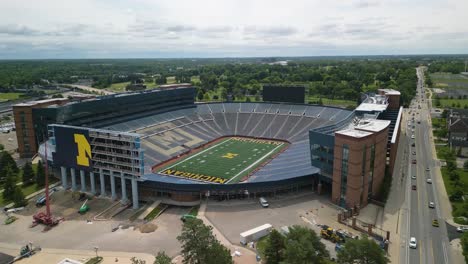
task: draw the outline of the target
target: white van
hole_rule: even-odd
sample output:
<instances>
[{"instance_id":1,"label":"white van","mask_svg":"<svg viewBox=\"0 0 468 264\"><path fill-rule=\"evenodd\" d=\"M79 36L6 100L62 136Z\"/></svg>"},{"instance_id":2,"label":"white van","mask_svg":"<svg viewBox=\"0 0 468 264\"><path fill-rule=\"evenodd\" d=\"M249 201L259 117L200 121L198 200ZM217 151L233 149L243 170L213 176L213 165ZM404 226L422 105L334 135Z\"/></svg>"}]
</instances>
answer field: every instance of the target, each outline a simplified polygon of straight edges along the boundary
<instances>
[{"instance_id":1,"label":"white van","mask_svg":"<svg viewBox=\"0 0 468 264\"><path fill-rule=\"evenodd\" d=\"M268 202L264 197L260 197L259 200L259 201L262 207L266 208L269 207L269 203Z\"/></svg>"}]
</instances>

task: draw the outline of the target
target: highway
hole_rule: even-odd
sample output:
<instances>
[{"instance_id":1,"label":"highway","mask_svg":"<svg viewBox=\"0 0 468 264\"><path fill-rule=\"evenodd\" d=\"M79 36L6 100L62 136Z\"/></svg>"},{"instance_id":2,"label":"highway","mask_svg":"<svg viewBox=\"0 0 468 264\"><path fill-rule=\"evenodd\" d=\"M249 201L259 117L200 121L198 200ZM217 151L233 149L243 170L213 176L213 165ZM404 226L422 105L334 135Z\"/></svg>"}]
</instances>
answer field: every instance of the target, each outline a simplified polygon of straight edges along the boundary
<instances>
[{"instance_id":1,"label":"highway","mask_svg":"<svg viewBox=\"0 0 468 264\"><path fill-rule=\"evenodd\" d=\"M423 83L424 77L422 69L418 67L417 72L418 77L417 94L410 107L405 113L405 117L402 122L402 126L406 126L406 134L401 134L401 140L406 141L405 161L407 165L406 169L407 173L405 178L406 182L405 200L403 205L407 210L402 214L401 229L406 235L401 238L406 240L405 248L401 253L401 263L405 263L412 264L416 263L429 264L450 264L448 249L449 243L447 232L446 224L441 215L438 193L436 188L443 188L442 177L436 177L434 170L438 169L432 147L430 115L430 111L426 97L424 93ZM409 241L410 237L415 237L417 241L417 248L413 249L409 248ZM438 220L440 226L435 228L432 224L433 220ZM435 203L435 208L429 208L429 202ZM432 184L427 182L428 178L432 180ZM413 164L414 159L417 164Z\"/></svg>"}]
</instances>

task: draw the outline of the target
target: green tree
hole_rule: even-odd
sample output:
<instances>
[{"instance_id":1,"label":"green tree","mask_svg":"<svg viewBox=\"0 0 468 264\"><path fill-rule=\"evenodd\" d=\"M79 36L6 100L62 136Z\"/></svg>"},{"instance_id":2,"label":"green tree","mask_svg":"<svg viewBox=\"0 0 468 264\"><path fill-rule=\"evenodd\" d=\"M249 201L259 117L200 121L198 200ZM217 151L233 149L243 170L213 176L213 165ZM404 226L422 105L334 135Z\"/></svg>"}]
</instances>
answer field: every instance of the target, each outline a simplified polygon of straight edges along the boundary
<instances>
[{"instance_id":1,"label":"green tree","mask_svg":"<svg viewBox=\"0 0 468 264\"><path fill-rule=\"evenodd\" d=\"M188 264L227 264L233 263L229 250L219 243L219 242L212 233L212 227L204 225L200 219L189 219L184 223L181 234L177 238L182 245L182 249L181 253L183 257L183 263Z\"/></svg>"},{"instance_id":2,"label":"green tree","mask_svg":"<svg viewBox=\"0 0 468 264\"><path fill-rule=\"evenodd\" d=\"M23 168L22 181L25 185L33 183L33 182L35 178L34 172L32 168L32 166L30 162L26 162L26 163Z\"/></svg>"},{"instance_id":3,"label":"green tree","mask_svg":"<svg viewBox=\"0 0 468 264\"><path fill-rule=\"evenodd\" d=\"M4 190L2 194L4 200L9 201L13 200L16 184L15 179L16 178L15 175L10 167L8 166L5 171L5 182L3 186Z\"/></svg>"},{"instance_id":4,"label":"green tree","mask_svg":"<svg viewBox=\"0 0 468 264\"><path fill-rule=\"evenodd\" d=\"M317 264L326 263L329 257L329 253L326 249L324 244L320 240L320 239L314 231L308 228L300 226L293 226L289 228L289 233L285 239L284 262L289 263Z\"/></svg>"},{"instance_id":5,"label":"green tree","mask_svg":"<svg viewBox=\"0 0 468 264\"><path fill-rule=\"evenodd\" d=\"M277 264L281 262L283 258L284 257L282 257L285 246L284 237L275 229L273 229L268 238L267 243L265 247L265 260L267 264Z\"/></svg>"},{"instance_id":6,"label":"green tree","mask_svg":"<svg viewBox=\"0 0 468 264\"><path fill-rule=\"evenodd\" d=\"M204 94L202 89L200 89L197 94L197 97L198 101L202 101L204 97Z\"/></svg>"},{"instance_id":7,"label":"green tree","mask_svg":"<svg viewBox=\"0 0 468 264\"><path fill-rule=\"evenodd\" d=\"M44 167L41 161L39 161L37 165L36 178L36 182L39 187L44 187L45 185L45 172Z\"/></svg>"},{"instance_id":8,"label":"green tree","mask_svg":"<svg viewBox=\"0 0 468 264\"><path fill-rule=\"evenodd\" d=\"M135 257L133 257L130 259L132 264L146 264L146 261L144 260L138 259Z\"/></svg>"},{"instance_id":9,"label":"green tree","mask_svg":"<svg viewBox=\"0 0 468 264\"><path fill-rule=\"evenodd\" d=\"M461 238L461 242L464 258L465 256L465 262L468 263L468 232L464 232Z\"/></svg>"},{"instance_id":10,"label":"green tree","mask_svg":"<svg viewBox=\"0 0 468 264\"><path fill-rule=\"evenodd\" d=\"M0 144L0 152L4 150L4 145L2 144Z\"/></svg>"},{"instance_id":11,"label":"green tree","mask_svg":"<svg viewBox=\"0 0 468 264\"><path fill-rule=\"evenodd\" d=\"M15 186L13 195L12 199L14 203L14 207L22 207L26 205L27 205L27 200L26 200L22 190L19 186Z\"/></svg>"},{"instance_id":12,"label":"green tree","mask_svg":"<svg viewBox=\"0 0 468 264\"><path fill-rule=\"evenodd\" d=\"M463 166L464 170L468 170L468 160L464 162Z\"/></svg>"},{"instance_id":13,"label":"green tree","mask_svg":"<svg viewBox=\"0 0 468 264\"><path fill-rule=\"evenodd\" d=\"M343 249L337 253L337 259L338 263L349 264L347 263L360 264L385 264L391 262L385 255L385 253L376 242L369 238L365 236L359 239L348 239L344 245Z\"/></svg>"},{"instance_id":14,"label":"green tree","mask_svg":"<svg viewBox=\"0 0 468 264\"><path fill-rule=\"evenodd\" d=\"M6 174L6 168L9 167L15 175L16 174L17 174L19 170L16 164L16 163L10 154L6 151L2 151L0 154L0 181Z\"/></svg>"},{"instance_id":15,"label":"green tree","mask_svg":"<svg viewBox=\"0 0 468 264\"><path fill-rule=\"evenodd\" d=\"M171 258L163 251L160 251L156 256L154 263L155 264L171 264L172 262Z\"/></svg>"}]
</instances>

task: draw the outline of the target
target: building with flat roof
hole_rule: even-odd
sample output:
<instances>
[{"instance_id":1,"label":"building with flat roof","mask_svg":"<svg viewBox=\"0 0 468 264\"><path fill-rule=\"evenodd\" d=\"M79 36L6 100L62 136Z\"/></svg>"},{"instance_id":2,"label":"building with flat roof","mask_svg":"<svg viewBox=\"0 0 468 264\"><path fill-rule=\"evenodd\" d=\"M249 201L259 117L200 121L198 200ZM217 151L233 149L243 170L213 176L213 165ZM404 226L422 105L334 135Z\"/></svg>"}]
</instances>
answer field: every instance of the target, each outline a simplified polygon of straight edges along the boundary
<instances>
[{"instance_id":1,"label":"building with flat roof","mask_svg":"<svg viewBox=\"0 0 468 264\"><path fill-rule=\"evenodd\" d=\"M368 201L379 196L383 181L386 173L392 173L397 150L397 144L399 136L402 108L393 104L400 100L395 97L391 101L389 96L399 96L399 91L380 89L381 94L367 94L365 99L355 110L353 115L348 117L348 119L333 125L310 130L309 137L311 148L311 159L312 165L320 169L318 192L325 190L331 193L331 198L333 202L345 208L362 207L368 204Z\"/></svg>"},{"instance_id":2,"label":"building with flat roof","mask_svg":"<svg viewBox=\"0 0 468 264\"><path fill-rule=\"evenodd\" d=\"M33 113L36 109L46 108L50 106L57 105L63 105L69 102L69 100L65 98L54 98L50 99L28 102L24 103L20 103L13 106L13 112L16 129L17 140L18 144L18 151L21 158L31 157L37 153L38 149L38 143L36 131L34 122Z\"/></svg>"},{"instance_id":3,"label":"building with flat roof","mask_svg":"<svg viewBox=\"0 0 468 264\"><path fill-rule=\"evenodd\" d=\"M451 109L450 114L447 121L448 133L448 140L450 148L454 150L462 156L468 156L468 110L464 109Z\"/></svg>"}]
</instances>

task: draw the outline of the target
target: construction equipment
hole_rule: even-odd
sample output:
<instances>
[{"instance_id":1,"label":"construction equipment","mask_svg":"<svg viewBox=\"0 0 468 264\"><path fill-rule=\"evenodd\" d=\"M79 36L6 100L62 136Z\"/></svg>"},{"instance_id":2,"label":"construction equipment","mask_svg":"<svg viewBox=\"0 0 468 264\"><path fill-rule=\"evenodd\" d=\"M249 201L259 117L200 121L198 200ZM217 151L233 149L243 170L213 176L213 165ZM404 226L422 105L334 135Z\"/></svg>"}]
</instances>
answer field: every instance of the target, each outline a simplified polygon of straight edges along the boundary
<instances>
[{"instance_id":1,"label":"construction equipment","mask_svg":"<svg viewBox=\"0 0 468 264\"><path fill-rule=\"evenodd\" d=\"M86 199L82 206L80 208L78 212L80 214L85 214L88 210L89 212L90 207L87 205L88 199Z\"/></svg>"},{"instance_id":2,"label":"construction equipment","mask_svg":"<svg viewBox=\"0 0 468 264\"><path fill-rule=\"evenodd\" d=\"M323 226L323 228L320 233L322 238L329 240L335 243L344 243L345 241L345 235L340 232L335 231L333 228L327 226Z\"/></svg>"},{"instance_id":3,"label":"construction equipment","mask_svg":"<svg viewBox=\"0 0 468 264\"><path fill-rule=\"evenodd\" d=\"M40 197L36 200L36 207L40 207L45 205L46 203L46 195L44 195ZM54 188L51 190L50 191L49 196L50 196L57 190Z\"/></svg>"},{"instance_id":4,"label":"construction equipment","mask_svg":"<svg viewBox=\"0 0 468 264\"><path fill-rule=\"evenodd\" d=\"M46 226L45 227L44 231L47 231L53 227L59 224L63 219L63 217L61 218L56 218L52 216L50 211L49 186L48 162L47 153L47 140L49 140L45 137L45 194L45 198L46 212L39 212L34 215L33 216L33 221L30 227L34 227L38 225L38 224L42 224Z\"/></svg>"},{"instance_id":5,"label":"construction equipment","mask_svg":"<svg viewBox=\"0 0 468 264\"><path fill-rule=\"evenodd\" d=\"M29 257L35 254L36 252L41 251L41 247L33 247L32 243L29 243L29 244L21 248L20 253L17 257L15 257L11 263L21 260L21 259Z\"/></svg>"}]
</instances>

